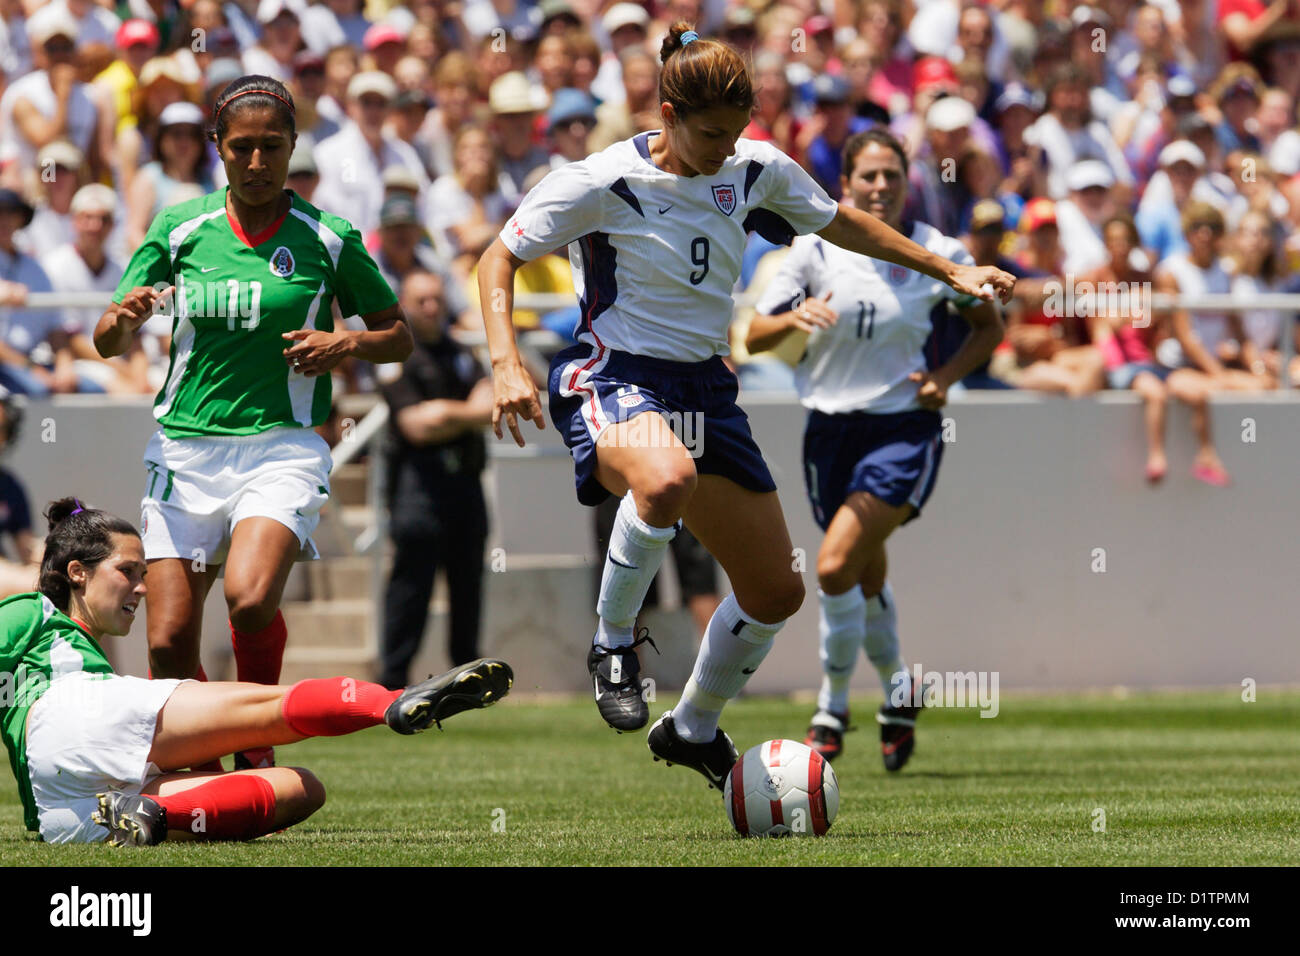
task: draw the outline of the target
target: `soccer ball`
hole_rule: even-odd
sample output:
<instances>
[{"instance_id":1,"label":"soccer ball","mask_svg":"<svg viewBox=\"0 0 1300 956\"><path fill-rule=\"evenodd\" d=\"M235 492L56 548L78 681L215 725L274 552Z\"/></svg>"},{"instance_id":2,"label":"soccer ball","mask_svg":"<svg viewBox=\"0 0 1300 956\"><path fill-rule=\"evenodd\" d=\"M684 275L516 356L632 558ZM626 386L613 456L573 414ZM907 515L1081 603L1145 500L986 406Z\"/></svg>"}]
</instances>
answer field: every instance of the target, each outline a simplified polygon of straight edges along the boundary
<instances>
[{"instance_id":1,"label":"soccer ball","mask_svg":"<svg viewBox=\"0 0 1300 956\"><path fill-rule=\"evenodd\" d=\"M838 811L839 790L835 772L823 757L802 743L783 739L769 741L749 749L737 762L725 781L724 801L731 824L742 836L822 836L827 832Z\"/></svg>"}]
</instances>

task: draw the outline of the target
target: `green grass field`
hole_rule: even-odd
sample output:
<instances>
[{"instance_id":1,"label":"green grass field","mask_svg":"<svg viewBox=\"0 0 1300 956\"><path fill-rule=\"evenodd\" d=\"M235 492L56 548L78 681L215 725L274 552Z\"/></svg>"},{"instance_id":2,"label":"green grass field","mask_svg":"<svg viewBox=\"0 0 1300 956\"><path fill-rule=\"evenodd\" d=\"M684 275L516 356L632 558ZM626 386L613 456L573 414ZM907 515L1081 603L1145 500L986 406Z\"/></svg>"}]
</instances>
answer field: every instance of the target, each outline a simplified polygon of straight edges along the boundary
<instances>
[{"instance_id":1,"label":"green grass field","mask_svg":"<svg viewBox=\"0 0 1300 956\"><path fill-rule=\"evenodd\" d=\"M871 701L854 702L863 728L848 736L846 753L836 764L842 795L839 816L824 839L744 840L732 833L719 798L694 771L652 763L642 734L619 736L604 728L588 699L550 702L510 699L488 712L463 715L417 738L401 738L380 727L346 738L307 741L279 751L280 763L309 766L326 785L330 801L316 816L286 833L239 845L175 844L133 851L102 846L50 847L26 837L12 780L0 801L0 865L375 865L915 865L1271 865L1300 863L1300 692L1264 688L1255 703L1243 703L1236 691L1103 696L1002 696L1000 716L981 720L976 710L932 710L923 717L915 757L901 774L887 776L880 763ZM724 725L741 750L773 737L802 738L811 707L778 699L745 699L729 707ZM1105 832L1094 831L1095 809L1105 810ZM652 706L652 718L676 698Z\"/></svg>"}]
</instances>

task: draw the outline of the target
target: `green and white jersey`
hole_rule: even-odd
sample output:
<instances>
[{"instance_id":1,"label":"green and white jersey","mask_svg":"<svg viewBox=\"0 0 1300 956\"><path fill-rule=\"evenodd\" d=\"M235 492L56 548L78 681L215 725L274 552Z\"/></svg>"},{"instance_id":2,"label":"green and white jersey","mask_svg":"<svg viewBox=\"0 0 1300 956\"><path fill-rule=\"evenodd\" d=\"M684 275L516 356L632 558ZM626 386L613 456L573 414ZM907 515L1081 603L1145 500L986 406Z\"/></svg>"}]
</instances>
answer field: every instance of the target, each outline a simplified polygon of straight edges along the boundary
<instances>
[{"instance_id":1,"label":"green and white jersey","mask_svg":"<svg viewBox=\"0 0 1300 956\"><path fill-rule=\"evenodd\" d=\"M42 593L32 592L12 596L0 601L0 728L23 803L25 824L28 830L38 830L37 812L31 789L26 750L26 724L28 711L58 677L79 672L108 676L114 673L102 649L84 628L58 609Z\"/></svg>"},{"instance_id":2,"label":"green and white jersey","mask_svg":"<svg viewBox=\"0 0 1300 956\"><path fill-rule=\"evenodd\" d=\"M281 335L294 329L333 331L332 304L337 301L343 316L371 314L396 305L396 297L363 245L360 233L345 220L317 209L290 191L292 206L283 219L260 235L245 237L226 213L226 189L165 209L156 216L141 246L136 250L113 298L117 304L136 286L176 287L169 371L153 408L167 438L221 435L252 435L280 426L312 427L324 423L331 405L330 375L306 377L291 370L282 352L293 343Z\"/></svg>"}]
</instances>

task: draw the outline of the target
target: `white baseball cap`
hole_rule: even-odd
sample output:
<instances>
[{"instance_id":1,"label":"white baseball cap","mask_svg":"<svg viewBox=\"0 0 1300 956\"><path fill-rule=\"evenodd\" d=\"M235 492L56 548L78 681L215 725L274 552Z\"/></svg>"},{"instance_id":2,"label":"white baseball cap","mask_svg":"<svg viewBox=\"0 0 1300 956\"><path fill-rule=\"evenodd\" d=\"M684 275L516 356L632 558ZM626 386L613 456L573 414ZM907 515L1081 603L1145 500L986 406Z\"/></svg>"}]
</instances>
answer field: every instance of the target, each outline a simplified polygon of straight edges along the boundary
<instances>
[{"instance_id":1,"label":"white baseball cap","mask_svg":"<svg viewBox=\"0 0 1300 956\"><path fill-rule=\"evenodd\" d=\"M976 118L975 108L965 99L958 96L947 96L933 103L926 114L926 125L928 129L944 132L949 132L971 126Z\"/></svg>"},{"instance_id":2,"label":"white baseball cap","mask_svg":"<svg viewBox=\"0 0 1300 956\"><path fill-rule=\"evenodd\" d=\"M55 36L65 36L75 42L79 35L79 24L63 3L48 3L35 11L26 21L26 31L29 42L33 49L43 45Z\"/></svg>"},{"instance_id":3,"label":"white baseball cap","mask_svg":"<svg viewBox=\"0 0 1300 956\"><path fill-rule=\"evenodd\" d=\"M1071 191L1079 191L1092 187L1100 186L1106 188L1112 187L1116 181L1110 167L1098 160L1085 160L1076 163L1071 167L1066 176L1066 187Z\"/></svg>"},{"instance_id":4,"label":"white baseball cap","mask_svg":"<svg viewBox=\"0 0 1300 956\"><path fill-rule=\"evenodd\" d=\"M630 2L619 2L610 7L601 20L602 26L606 33L611 35L619 29L629 25L640 26L643 30L648 29L650 18L644 7L639 4Z\"/></svg>"},{"instance_id":5,"label":"white baseball cap","mask_svg":"<svg viewBox=\"0 0 1300 956\"><path fill-rule=\"evenodd\" d=\"M80 188L74 195L71 201L70 210L73 214L91 211L102 211L116 217L118 210L118 204L116 195L111 187L98 183L92 183Z\"/></svg>"},{"instance_id":6,"label":"white baseball cap","mask_svg":"<svg viewBox=\"0 0 1300 956\"><path fill-rule=\"evenodd\" d=\"M300 22L306 10L307 6L304 0L261 0L257 8L257 21L262 24L268 24L274 21L281 13L288 12Z\"/></svg>"},{"instance_id":7,"label":"white baseball cap","mask_svg":"<svg viewBox=\"0 0 1300 956\"><path fill-rule=\"evenodd\" d=\"M390 102L397 97L397 89L395 81L386 73L376 70L359 72L351 78L347 88L347 99L357 99L368 93L378 94Z\"/></svg>"},{"instance_id":8,"label":"white baseball cap","mask_svg":"<svg viewBox=\"0 0 1300 956\"><path fill-rule=\"evenodd\" d=\"M1202 150L1189 140L1175 140L1164 147L1158 155L1158 166L1162 168L1174 165L1179 162L1187 162L1198 169L1203 169L1206 164L1205 156Z\"/></svg>"}]
</instances>

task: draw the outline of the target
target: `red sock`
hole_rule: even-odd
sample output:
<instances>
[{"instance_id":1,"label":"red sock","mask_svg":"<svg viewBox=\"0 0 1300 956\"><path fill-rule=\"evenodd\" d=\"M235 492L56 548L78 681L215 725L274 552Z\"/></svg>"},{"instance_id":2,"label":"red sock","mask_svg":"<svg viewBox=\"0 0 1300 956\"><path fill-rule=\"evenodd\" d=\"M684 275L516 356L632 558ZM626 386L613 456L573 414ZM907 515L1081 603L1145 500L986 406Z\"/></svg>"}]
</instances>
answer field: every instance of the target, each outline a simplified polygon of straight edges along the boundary
<instances>
[{"instance_id":1,"label":"red sock","mask_svg":"<svg viewBox=\"0 0 1300 956\"><path fill-rule=\"evenodd\" d=\"M336 736L351 733L383 722L386 709L401 694L401 690L388 691L380 684L339 677L326 679L307 679L294 684L283 699L282 712L286 721L295 732L307 736Z\"/></svg>"},{"instance_id":2,"label":"red sock","mask_svg":"<svg viewBox=\"0 0 1300 956\"><path fill-rule=\"evenodd\" d=\"M274 831L275 793L271 784L263 778L252 774L230 774L169 796L150 796L153 800L163 806L168 814L168 830L192 832L199 840L249 840Z\"/></svg>"},{"instance_id":3,"label":"red sock","mask_svg":"<svg viewBox=\"0 0 1300 956\"><path fill-rule=\"evenodd\" d=\"M231 624L232 642L236 666L236 677L237 681L273 685L278 684L287 637L287 630L281 611L277 610L274 619L260 631L246 632L238 630Z\"/></svg>"}]
</instances>

